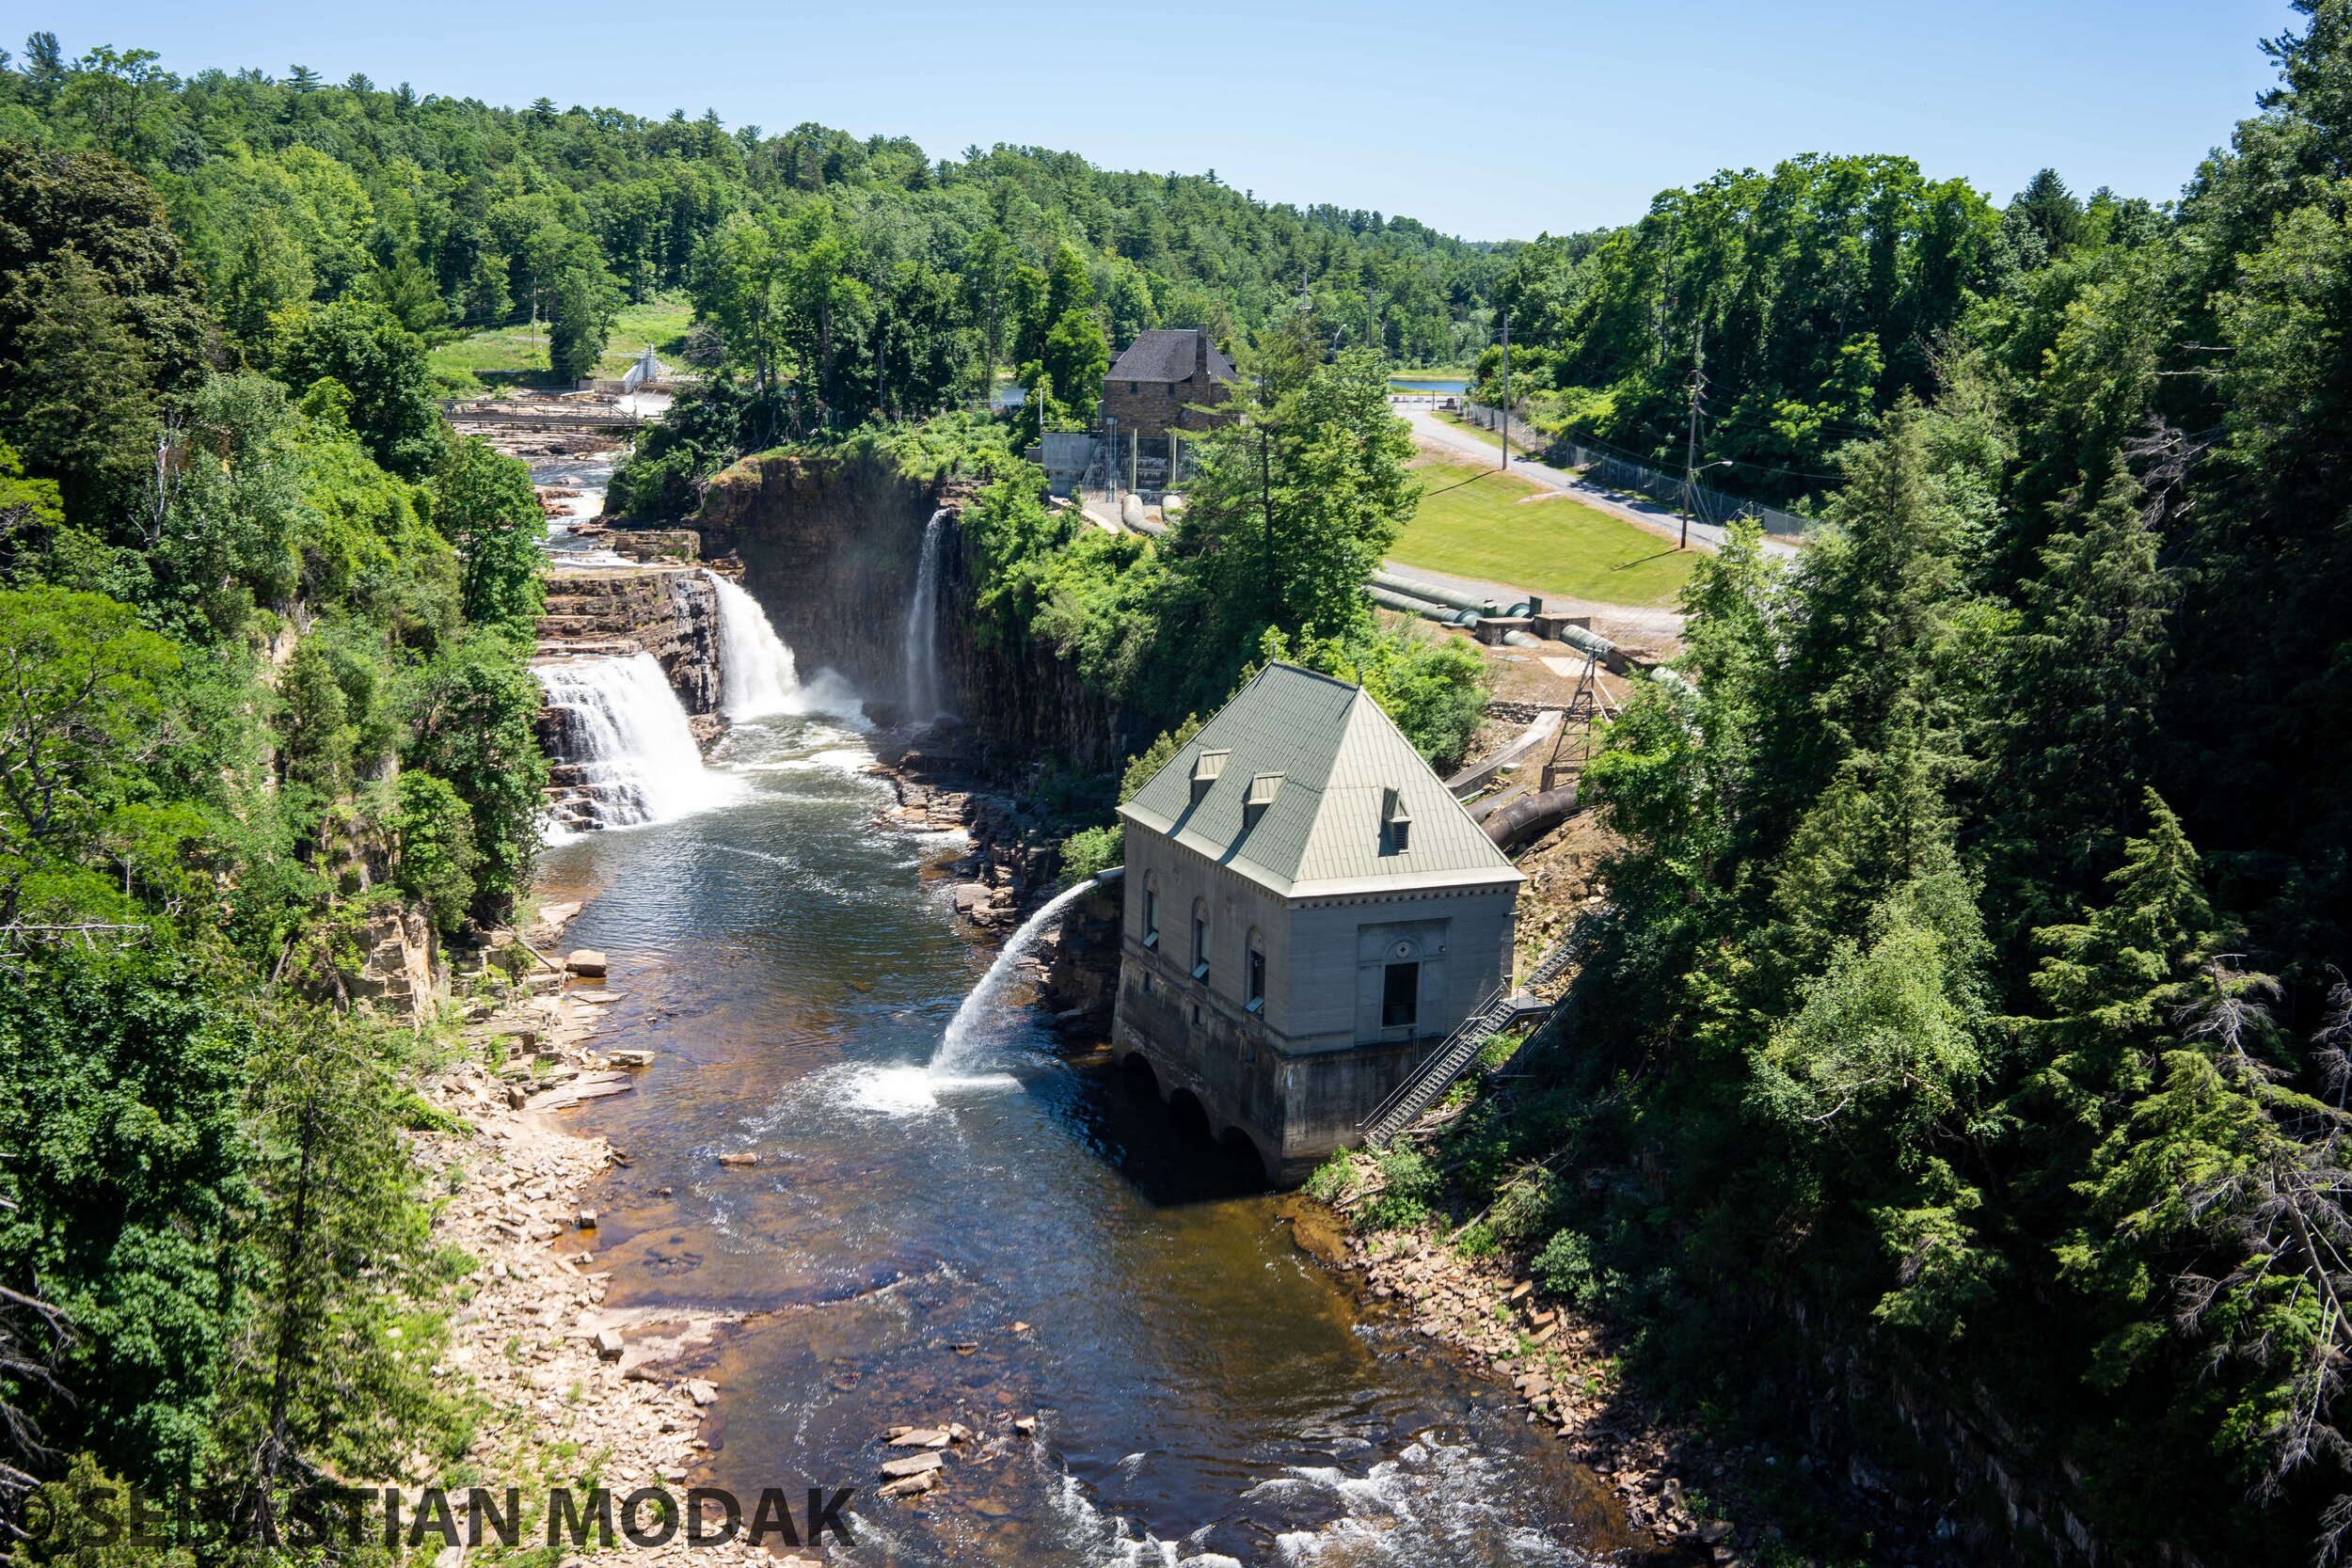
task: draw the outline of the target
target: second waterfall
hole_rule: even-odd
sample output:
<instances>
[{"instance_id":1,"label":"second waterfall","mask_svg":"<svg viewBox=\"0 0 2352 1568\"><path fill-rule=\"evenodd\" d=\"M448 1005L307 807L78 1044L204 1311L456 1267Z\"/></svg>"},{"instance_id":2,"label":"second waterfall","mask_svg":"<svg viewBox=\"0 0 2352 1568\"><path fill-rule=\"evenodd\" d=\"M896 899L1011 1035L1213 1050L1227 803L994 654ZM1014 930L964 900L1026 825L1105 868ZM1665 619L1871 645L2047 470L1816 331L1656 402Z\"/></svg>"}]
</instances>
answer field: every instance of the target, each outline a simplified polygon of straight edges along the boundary
<instances>
[{"instance_id":1,"label":"second waterfall","mask_svg":"<svg viewBox=\"0 0 2352 1568\"><path fill-rule=\"evenodd\" d=\"M944 714L937 646L942 555L947 539L946 508L932 513L923 537L914 591L909 608L905 639L905 706L908 722L928 724Z\"/></svg>"}]
</instances>

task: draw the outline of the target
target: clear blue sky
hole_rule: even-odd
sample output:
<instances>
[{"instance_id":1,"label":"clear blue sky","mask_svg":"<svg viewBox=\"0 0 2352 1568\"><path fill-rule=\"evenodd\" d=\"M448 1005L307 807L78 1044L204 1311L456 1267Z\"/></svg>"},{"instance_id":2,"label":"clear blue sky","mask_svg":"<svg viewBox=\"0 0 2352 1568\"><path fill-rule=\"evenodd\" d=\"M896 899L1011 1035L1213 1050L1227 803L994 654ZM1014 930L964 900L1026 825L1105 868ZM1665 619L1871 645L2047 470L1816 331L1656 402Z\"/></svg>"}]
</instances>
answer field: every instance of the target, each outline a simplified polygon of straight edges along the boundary
<instances>
[{"instance_id":1,"label":"clear blue sky","mask_svg":"<svg viewBox=\"0 0 2352 1568\"><path fill-rule=\"evenodd\" d=\"M751 3L747 0L576 0L561 4L434 0L360 7L323 0L75 0L40 5L3 0L0 41L48 27L72 55L98 43L154 48L171 70L306 65L334 81L362 71L380 83L519 106L537 97L659 116L679 107L775 131L810 119L857 132L912 135L936 158L1000 141L1069 149L1104 166L1216 173L1264 198L1380 209L1474 238L1525 237L1631 220L1658 189L1810 150L1910 153L1934 177L1964 176L2003 202L2045 163L2074 185L2168 199L2273 78L2257 43L2294 23L2286 0L1814 0L1451 5L1199 0L1182 6Z\"/></svg>"}]
</instances>

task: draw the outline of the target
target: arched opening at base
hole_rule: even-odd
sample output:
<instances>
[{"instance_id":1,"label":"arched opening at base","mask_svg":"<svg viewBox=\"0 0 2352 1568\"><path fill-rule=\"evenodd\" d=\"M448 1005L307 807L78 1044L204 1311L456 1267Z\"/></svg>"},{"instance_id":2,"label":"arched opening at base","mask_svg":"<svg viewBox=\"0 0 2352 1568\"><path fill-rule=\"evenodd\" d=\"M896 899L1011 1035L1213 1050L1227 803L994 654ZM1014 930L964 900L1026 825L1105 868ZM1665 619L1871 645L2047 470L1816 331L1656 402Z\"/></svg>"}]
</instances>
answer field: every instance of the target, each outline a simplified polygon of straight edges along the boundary
<instances>
[{"instance_id":1,"label":"arched opening at base","mask_svg":"<svg viewBox=\"0 0 2352 1568\"><path fill-rule=\"evenodd\" d=\"M1271 1168L1255 1140L1247 1131L1237 1125L1226 1129L1217 1139L1221 1149L1227 1151L1227 1157L1237 1166L1245 1165L1253 1171L1260 1181L1269 1180Z\"/></svg>"},{"instance_id":2,"label":"arched opening at base","mask_svg":"<svg viewBox=\"0 0 2352 1568\"><path fill-rule=\"evenodd\" d=\"M1158 1077L1148 1057L1142 1052L1130 1052L1121 1058L1120 1066L1122 1074L1132 1087L1139 1091L1148 1091L1155 1101L1161 1097Z\"/></svg>"},{"instance_id":3,"label":"arched opening at base","mask_svg":"<svg viewBox=\"0 0 2352 1568\"><path fill-rule=\"evenodd\" d=\"M1170 1119L1182 1137L1189 1141L1206 1143L1212 1140L1212 1127L1203 1103L1187 1088L1179 1086L1170 1093L1168 1103Z\"/></svg>"}]
</instances>

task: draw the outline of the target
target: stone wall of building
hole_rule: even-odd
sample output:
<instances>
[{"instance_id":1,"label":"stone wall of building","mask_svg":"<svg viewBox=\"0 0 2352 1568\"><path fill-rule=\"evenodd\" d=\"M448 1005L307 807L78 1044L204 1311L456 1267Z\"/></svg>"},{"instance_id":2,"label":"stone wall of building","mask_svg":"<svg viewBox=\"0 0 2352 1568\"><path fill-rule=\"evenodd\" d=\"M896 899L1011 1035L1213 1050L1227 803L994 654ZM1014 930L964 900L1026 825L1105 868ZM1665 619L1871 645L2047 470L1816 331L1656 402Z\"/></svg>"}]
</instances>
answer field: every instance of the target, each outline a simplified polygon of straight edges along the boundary
<instances>
[{"instance_id":1,"label":"stone wall of building","mask_svg":"<svg viewBox=\"0 0 2352 1568\"><path fill-rule=\"evenodd\" d=\"M1203 367L1183 383L1105 380L1102 408L1106 420L1114 420L1122 441L1126 432L1137 432L1143 440L1164 439L1168 430L1200 431L1226 421L1230 415L1213 406L1227 402L1232 388L1213 379Z\"/></svg>"},{"instance_id":2,"label":"stone wall of building","mask_svg":"<svg viewBox=\"0 0 2352 1568\"><path fill-rule=\"evenodd\" d=\"M1424 890L1307 900L1289 900L1183 846L1129 823L1122 893L1121 962L1113 1040L1119 1053L1147 1061L1164 1096L1183 1090L1199 1101L1216 1134L1247 1136L1273 1180L1286 1185L1300 1181L1332 1150L1357 1142L1361 1122L1510 971L1517 886ZM1401 941L1421 966L1418 1017L1411 1025L1383 1027L1380 1011L1382 973ZM1249 955L1253 942L1266 957L1264 1000L1258 1012L1248 1006ZM1197 910L1206 916L1208 975L1195 978L1192 924Z\"/></svg>"}]
</instances>

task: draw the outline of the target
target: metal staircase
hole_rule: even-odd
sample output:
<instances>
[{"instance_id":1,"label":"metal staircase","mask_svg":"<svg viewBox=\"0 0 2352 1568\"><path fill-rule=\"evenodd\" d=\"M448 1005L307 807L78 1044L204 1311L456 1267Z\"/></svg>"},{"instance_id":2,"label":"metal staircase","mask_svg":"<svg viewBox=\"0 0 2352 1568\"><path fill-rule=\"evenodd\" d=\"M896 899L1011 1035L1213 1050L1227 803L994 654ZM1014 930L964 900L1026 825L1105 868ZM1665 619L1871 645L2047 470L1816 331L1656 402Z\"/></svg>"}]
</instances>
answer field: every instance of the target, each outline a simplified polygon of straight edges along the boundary
<instances>
[{"instance_id":1,"label":"metal staircase","mask_svg":"<svg viewBox=\"0 0 2352 1568\"><path fill-rule=\"evenodd\" d=\"M1532 989L1554 982L1581 958L1596 922L1581 917L1526 977L1527 990L1515 990L1508 980L1502 984L1361 1123L1365 1146L1378 1150L1410 1129L1452 1085L1476 1063L1483 1049L1497 1034L1533 1017L1540 1025L1568 999L1549 1003L1531 993Z\"/></svg>"},{"instance_id":2,"label":"metal staircase","mask_svg":"<svg viewBox=\"0 0 2352 1568\"><path fill-rule=\"evenodd\" d=\"M1380 1149L1416 1122L1445 1090L1476 1062L1481 1049L1499 1032L1528 1017L1549 1014L1552 1005L1523 992L1515 992L1506 980L1417 1068L1363 1125L1365 1146Z\"/></svg>"}]
</instances>

